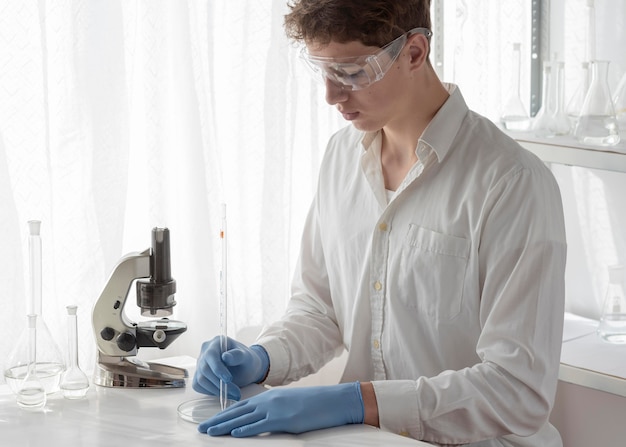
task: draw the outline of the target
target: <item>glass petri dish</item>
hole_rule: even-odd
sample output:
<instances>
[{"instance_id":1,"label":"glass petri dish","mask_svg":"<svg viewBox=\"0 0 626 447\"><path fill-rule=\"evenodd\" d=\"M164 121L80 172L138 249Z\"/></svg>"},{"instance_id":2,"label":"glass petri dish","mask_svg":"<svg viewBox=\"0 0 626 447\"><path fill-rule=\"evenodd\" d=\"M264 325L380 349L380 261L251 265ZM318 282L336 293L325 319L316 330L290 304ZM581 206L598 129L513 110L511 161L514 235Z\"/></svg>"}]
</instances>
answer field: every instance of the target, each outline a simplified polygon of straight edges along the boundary
<instances>
[{"instance_id":1,"label":"glass petri dish","mask_svg":"<svg viewBox=\"0 0 626 447\"><path fill-rule=\"evenodd\" d=\"M180 418L186 421L198 424L212 417L221 411L220 399L216 396L208 396L198 399L190 400L179 405L177 410ZM227 402L227 407L233 405L237 401L229 399Z\"/></svg>"}]
</instances>

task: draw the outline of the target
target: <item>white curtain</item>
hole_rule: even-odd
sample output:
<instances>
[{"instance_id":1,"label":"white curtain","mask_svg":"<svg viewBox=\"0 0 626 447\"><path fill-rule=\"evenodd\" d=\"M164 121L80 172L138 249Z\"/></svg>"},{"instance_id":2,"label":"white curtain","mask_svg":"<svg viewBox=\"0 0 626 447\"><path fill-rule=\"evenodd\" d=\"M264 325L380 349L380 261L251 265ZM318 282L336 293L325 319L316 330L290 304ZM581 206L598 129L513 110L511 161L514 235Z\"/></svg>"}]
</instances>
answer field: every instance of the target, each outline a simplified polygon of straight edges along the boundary
<instances>
[{"instance_id":1,"label":"white curtain","mask_svg":"<svg viewBox=\"0 0 626 447\"><path fill-rule=\"evenodd\" d=\"M229 239L229 333L234 334L246 327L264 325L283 311L302 226L313 193L319 164L328 136L343 124L323 99L323 93L301 68L296 49L284 36L282 21L286 11L285 0L44 0L34 1L0 0L0 233L0 298L4 322L0 327L0 357L4 362L25 325L28 275L28 219L42 220L43 266L43 318L60 348L66 351L66 304L78 304L79 361L87 371L92 368L96 350L91 327L91 309L115 264L123 254L148 249L153 226L171 229L172 272L178 287L173 318L186 322L189 330L165 351L141 348L140 358L198 354L201 342L219 333L220 203L227 203ZM125 311L134 322L141 318L132 292Z\"/></svg>"},{"instance_id":2,"label":"white curtain","mask_svg":"<svg viewBox=\"0 0 626 447\"><path fill-rule=\"evenodd\" d=\"M229 239L229 333L235 335L273 320L284 308L304 217L314 191L320 159L329 136L345 122L324 102L323 91L304 73L295 48L283 35L284 0L0 0L0 302L4 316L0 331L0 358L3 364L25 325L28 273L27 220L42 219L43 259L43 318L63 352L66 346L65 305L79 305L79 360L85 369L91 370L96 350L91 327L91 309L115 264L123 254L149 248L151 228L164 225L171 230L172 272L179 285L173 318L186 322L189 330L164 352L142 348L139 357L148 358L185 354L195 356L202 341L218 334L218 302L220 258L220 203L227 203ZM528 55L530 0L443 0L444 30L433 30L445 34L443 80L458 83L471 107L496 121L509 81L511 42L522 42L522 53ZM586 316L598 316L606 280L605 265L624 260L624 176L557 167L556 174L564 194L570 249L568 263L568 308ZM551 41L566 58L567 96L576 83L574 55L585 54L585 40L579 37L585 21L583 0L551 0L567 19L552 30ZM598 51L615 60L615 68L624 70L623 52L610 52L613 27L598 26ZM610 0L597 0L599 20L607 21ZM140 320L133 295L125 307L131 319ZM528 68L522 69L522 98L528 97Z\"/></svg>"}]
</instances>

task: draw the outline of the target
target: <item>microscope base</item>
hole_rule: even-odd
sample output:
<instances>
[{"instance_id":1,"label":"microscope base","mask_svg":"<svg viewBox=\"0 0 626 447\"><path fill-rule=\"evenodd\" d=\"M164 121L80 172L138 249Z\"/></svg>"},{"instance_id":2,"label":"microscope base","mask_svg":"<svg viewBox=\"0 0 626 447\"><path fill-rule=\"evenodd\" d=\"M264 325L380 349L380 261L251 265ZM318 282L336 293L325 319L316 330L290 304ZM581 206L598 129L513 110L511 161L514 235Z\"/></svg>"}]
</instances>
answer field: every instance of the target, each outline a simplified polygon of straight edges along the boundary
<instances>
[{"instance_id":1,"label":"microscope base","mask_svg":"<svg viewBox=\"0 0 626 447\"><path fill-rule=\"evenodd\" d=\"M187 370L181 368L155 363L150 363L142 361L134 357L119 357L107 356L100 353L98 359L94 373L93 380L94 384L101 386L108 387L143 388L178 388L185 387L185 380L188 376Z\"/></svg>"}]
</instances>

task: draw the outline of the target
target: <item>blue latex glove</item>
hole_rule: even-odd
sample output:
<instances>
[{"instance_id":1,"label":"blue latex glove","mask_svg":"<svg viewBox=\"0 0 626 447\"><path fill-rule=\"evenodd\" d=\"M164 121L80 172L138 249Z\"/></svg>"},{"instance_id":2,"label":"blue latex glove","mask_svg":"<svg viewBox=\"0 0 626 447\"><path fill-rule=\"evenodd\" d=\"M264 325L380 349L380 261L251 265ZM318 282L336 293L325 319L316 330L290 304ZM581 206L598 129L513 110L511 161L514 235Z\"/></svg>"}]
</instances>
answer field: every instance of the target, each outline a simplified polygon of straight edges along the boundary
<instances>
[{"instance_id":1,"label":"blue latex glove","mask_svg":"<svg viewBox=\"0 0 626 447\"><path fill-rule=\"evenodd\" d=\"M250 384L260 382L266 375L269 369L269 358L265 349L258 345L247 346L231 338L227 339L227 351L221 353L220 336L216 336L211 340L203 343L197 365L192 384L193 389L200 393L212 395L219 395L220 379L228 384L227 391L229 399L239 400L241 396L241 388Z\"/></svg>"},{"instance_id":2,"label":"blue latex glove","mask_svg":"<svg viewBox=\"0 0 626 447\"><path fill-rule=\"evenodd\" d=\"M364 406L359 382L354 382L330 386L291 388L275 388L233 405L209 419L199 424L198 428L200 432L215 436L230 434L234 437L246 437L268 432L280 432L297 433L343 425L364 423Z\"/></svg>"}]
</instances>

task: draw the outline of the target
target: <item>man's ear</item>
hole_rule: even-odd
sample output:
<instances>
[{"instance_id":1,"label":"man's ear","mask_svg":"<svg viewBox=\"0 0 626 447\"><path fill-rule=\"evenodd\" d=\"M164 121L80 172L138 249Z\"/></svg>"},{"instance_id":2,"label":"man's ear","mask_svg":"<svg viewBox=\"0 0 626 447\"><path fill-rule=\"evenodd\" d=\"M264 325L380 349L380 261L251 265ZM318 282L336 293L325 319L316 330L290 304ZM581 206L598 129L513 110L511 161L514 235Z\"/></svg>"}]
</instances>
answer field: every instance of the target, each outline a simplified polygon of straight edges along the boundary
<instances>
[{"instance_id":1,"label":"man's ear","mask_svg":"<svg viewBox=\"0 0 626 447\"><path fill-rule=\"evenodd\" d=\"M428 56L429 46L429 42L427 37L422 34L415 34L409 38L408 45L409 54L410 58L410 63L412 66L412 68L420 68L426 61Z\"/></svg>"}]
</instances>

